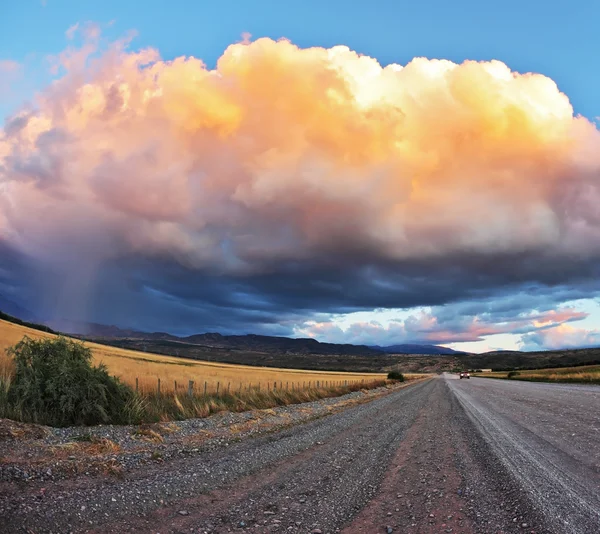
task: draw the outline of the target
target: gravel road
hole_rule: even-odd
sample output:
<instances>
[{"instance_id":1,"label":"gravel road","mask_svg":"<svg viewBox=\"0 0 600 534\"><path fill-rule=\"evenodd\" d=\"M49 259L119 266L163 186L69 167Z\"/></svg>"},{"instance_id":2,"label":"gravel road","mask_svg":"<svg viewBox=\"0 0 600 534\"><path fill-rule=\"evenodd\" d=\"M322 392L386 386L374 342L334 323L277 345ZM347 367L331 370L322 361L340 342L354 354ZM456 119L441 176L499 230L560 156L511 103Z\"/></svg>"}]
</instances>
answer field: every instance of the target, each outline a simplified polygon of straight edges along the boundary
<instances>
[{"instance_id":1,"label":"gravel road","mask_svg":"<svg viewBox=\"0 0 600 534\"><path fill-rule=\"evenodd\" d=\"M475 379L460 381L447 375L410 386L314 420L266 435L246 437L197 454L175 455L164 461L138 464L119 476L80 476L68 479L1 482L0 486L0 532L95 532L194 533L257 532L326 533L330 532L481 533L574 534L600 532L599 467L600 389Z\"/></svg>"},{"instance_id":2,"label":"gravel road","mask_svg":"<svg viewBox=\"0 0 600 534\"><path fill-rule=\"evenodd\" d=\"M548 526L555 532L568 533L585 533L600 532L600 386L552 384L484 379L457 380L447 378L450 388L483 437L492 447L494 454L532 499L536 508L541 511Z\"/></svg>"}]
</instances>

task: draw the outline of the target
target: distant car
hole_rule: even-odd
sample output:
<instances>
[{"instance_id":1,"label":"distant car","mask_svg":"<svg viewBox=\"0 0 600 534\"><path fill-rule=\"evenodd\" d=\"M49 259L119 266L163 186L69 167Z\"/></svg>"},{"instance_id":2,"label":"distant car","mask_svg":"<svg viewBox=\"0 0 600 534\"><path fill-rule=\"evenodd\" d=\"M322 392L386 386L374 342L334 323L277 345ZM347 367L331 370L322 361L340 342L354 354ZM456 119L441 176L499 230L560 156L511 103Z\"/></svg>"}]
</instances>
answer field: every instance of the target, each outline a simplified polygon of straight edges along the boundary
<instances>
[{"instance_id":1,"label":"distant car","mask_svg":"<svg viewBox=\"0 0 600 534\"><path fill-rule=\"evenodd\" d=\"M460 379L461 379L465 378L470 379L470 373L465 371L466 372L460 372Z\"/></svg>"}]
</instances>

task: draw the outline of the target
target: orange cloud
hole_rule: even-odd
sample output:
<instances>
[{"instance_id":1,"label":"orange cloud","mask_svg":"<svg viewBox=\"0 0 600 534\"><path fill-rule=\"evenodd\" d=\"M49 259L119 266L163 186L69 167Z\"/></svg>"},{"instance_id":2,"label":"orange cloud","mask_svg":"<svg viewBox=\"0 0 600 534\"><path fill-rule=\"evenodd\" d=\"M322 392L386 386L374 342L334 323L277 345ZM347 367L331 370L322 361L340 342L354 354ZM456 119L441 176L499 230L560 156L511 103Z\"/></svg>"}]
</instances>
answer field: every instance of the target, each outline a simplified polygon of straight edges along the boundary
<instances>
[{"instance_id":1,"label":"orange cloud","mask_svg":"<svg viewBox=\"0 0 600 534\"><path fill-rule=\"evenodd\" d=\"M568 99L550 78L536 74L517 74L499 61L455 63L418 57L405 66L380 64L345 47L302 49L285 40L258 39L230 45L211 71L198 59L186 56L165 62L154 49L126 52L124 41L95 58L97 34L93 26L82 49L63 54L60 59L68 74L40 95L36 114L15 116L0 135L0 180L4 187L0 205L0 222L18 234L19 246L35 250L31 242L72 241L80 228L101 227L113 250L168 255L191 267L215 266L227 270L263 269L276 259L302 259L351 251L391 260L409 260L467 254L500 254L542 250L558 254L599 254L600 246L599 190L600 134L586 118L575 117ZM30 213L37 213L42 223L33 222Z\"/></svg>"}]
</instances>

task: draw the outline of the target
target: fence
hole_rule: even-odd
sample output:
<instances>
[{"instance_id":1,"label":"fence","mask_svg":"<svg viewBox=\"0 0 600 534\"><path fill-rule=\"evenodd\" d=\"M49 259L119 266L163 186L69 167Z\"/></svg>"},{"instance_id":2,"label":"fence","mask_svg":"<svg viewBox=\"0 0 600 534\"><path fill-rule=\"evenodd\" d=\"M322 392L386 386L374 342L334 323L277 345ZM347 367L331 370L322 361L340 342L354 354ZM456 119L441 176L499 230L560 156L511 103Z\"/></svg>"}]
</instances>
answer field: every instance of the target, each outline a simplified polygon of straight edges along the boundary
<instances>
[{"instance_id":1,"label":"fence","mask_svg":"<svg viewBox=\"0 0 600 534\"><path fill-rule=\"evenodd\" d=\"M186 384L176 380L167 382L157 378L154 387L146 381L141 385L139 378L135 377L135 392L145 393L170 394L196 396L207 396L238 395L254 391L259 392L298 391L345 388L355 386L359 384L363 387L368 387L381 382L385 379L381 378L366 381L362 379L294 381L259 381L255 383L210 381L188 380Z\"/></svg>"}]
</instances>

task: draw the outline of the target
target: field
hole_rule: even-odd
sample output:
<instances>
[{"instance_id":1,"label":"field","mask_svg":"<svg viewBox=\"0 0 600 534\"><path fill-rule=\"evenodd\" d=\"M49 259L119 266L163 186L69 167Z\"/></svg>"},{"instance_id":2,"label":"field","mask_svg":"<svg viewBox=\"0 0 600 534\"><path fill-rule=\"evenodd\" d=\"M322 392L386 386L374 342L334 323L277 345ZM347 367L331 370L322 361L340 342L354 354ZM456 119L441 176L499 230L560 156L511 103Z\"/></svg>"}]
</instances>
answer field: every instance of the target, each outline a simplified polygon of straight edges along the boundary
<instances>
[{"instance_id":1,"label":"field","mask_svg":"<svg viewBox=\"0 0 600 534\"><path fill-rule=\"evenodd\" d=\"M288 390L326 388L385 380L385 374L312 371L258 367L198 361L146 353L86 342L91 349L96 363L104 363L110 372L135 388L137 383L140 393L153 393L158 391L158 379L160 379L161 393L173 392L176 384L178 392L186 392L191 379L194 383L194 391L204 393L205 386L208 393L215 393L218 387L220 392L247 390L251 388L264 390L281 389ZM10 367L10 362L5 354L5 349L16 344L26 335L34 339L55 337L50 334L0 320L0 368Z\"/></svg>"},{"instance_id":2,"label":"field","mask_svg":"<svg viewBox=\"0 0 600 534\"><path fill-rule=\"evenodd\" d=\"M529 370L524 370L513 372L501 372L481 373L474 375L477 376L491 378L506 379L547 382L579 383L596 384L600 384L600 365L591 365L589 366L583 366L562 368Z\"/></svg>"}]
</instances>

